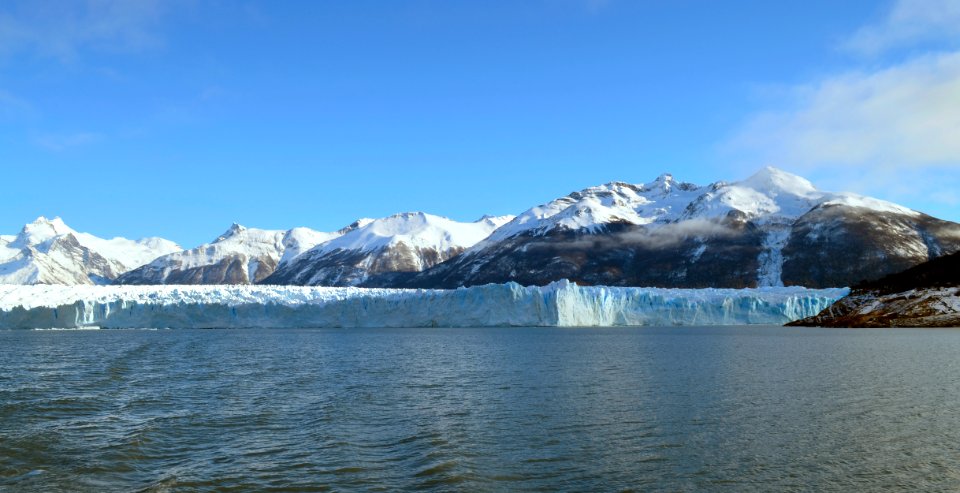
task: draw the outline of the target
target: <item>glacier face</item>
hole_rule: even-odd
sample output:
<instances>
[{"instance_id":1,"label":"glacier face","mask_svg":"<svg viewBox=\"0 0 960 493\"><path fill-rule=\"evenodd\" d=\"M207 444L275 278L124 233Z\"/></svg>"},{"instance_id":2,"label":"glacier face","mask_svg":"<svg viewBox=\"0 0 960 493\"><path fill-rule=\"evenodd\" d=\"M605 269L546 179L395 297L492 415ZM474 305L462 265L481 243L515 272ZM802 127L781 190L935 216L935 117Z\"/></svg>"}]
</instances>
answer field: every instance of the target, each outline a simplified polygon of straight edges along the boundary
<instances>
[{"instance_id":1,"label":"glacier face","mask_svg":"<svg viewBox=\"0 0 960 493\"><path fill-rule=\"evenodd\" d=\"M0 329L101 327L106 328L232 328L367 327L617 326L780 324L817 314L849 291L845 289L764 288L754 289L662 289L658 288L582 287L562 280L543 287L524 287L515 283L486 285L450 290L419 290L281 286L39 286L0 285Z\"/></svg>"}]
</instances>

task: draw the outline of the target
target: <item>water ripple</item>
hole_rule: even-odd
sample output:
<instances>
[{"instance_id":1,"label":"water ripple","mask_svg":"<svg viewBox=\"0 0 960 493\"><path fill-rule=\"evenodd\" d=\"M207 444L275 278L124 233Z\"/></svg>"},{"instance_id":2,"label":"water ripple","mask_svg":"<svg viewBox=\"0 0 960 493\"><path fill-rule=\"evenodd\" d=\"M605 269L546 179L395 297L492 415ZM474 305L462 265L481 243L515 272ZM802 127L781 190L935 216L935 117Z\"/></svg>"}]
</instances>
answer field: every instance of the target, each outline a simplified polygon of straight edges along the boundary
<instances>
[{"instance_id":1,"label":"water ripple","mask_svg":"<svg viewBox=\"0 0 960 493\"><path fill-rule=\"evenodd\" d=\"M841 331L770 328L671 328L667 329L465 329L237 331L0 331L0 490L35 492L56 490L169 492L192 491L741 491L960 490L960 415L959 330Z\"/></svg>"}]
</instances>

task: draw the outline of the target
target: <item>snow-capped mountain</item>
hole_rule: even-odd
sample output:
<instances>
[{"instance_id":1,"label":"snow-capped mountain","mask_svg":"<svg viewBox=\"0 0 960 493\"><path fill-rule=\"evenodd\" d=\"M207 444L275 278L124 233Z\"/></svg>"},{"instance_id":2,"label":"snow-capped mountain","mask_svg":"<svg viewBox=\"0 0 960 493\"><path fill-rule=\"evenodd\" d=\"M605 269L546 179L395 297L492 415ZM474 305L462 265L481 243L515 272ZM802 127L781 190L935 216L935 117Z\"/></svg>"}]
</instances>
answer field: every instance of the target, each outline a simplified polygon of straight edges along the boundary
<instances>
[{"instance_id":1,"label":"snow-capped mountain","mask_svg":"<svg viewBox=\"0 0 960 493\"><path fill-rule=\"evenodd\" d=\"M321 244L281 266L263 282L267 284L285 284L339 286L386 286L394 284L399 280L452 258L483 239L499 227L511 220L513 216L495 217L486 216L474 222L462 223L443 217L418 212L398 214L377 220L361 219L349 227L342 236Z\"/></svg>"},{"instance_id":2,"label":"snow-capped mountain","mask_svg":"<svg viewBox=\"0 0 960 493\"><path fill-rule=\"evenodd\" d=\"M296 228L286 231L249 228L234 223L230 228L211 243L156 258L151 262L121 276L115 282L119 284L249 284L261 281L274 272L278 265L289 261L318 244L336 237L342 233L328 233L315 231L307 228Z\"/></svg>"},{"instance_id":3,"label":"snow-capped mountain","mask_svg":"<svg viewBox=\"0 0 960 493\"><path fill-rule=\"evenodd\" d=\"M109 283L118 276L159 256L182 250L178 245L170 241L158 238L131 240L123 238L103 239L90 234L77 232L70 228L58 217L51 219L41 217L24 227L18 235L0 237L0 284L100 284Z\"/></svg>"},{"instance_id":4,"label":"snow-capped mountain","mask_svg":"<svg viewBox=\"0 0 960 493\"><path fill-rule=\"evenodd\" d=\"M960 226L886 201L854 194L819 191L806 179L774 168L765 168L743 181L700 186L679 181L667 173L644 185L614 182L576 192L528 210L518 216L486 217L470 224L422 213L405 213L379 219L363 219L333 234L300 228L280 232L234 226L212 242L187 251L164 239L106 240L71 230L60 220L39 219L15 236L0 236L0 283L25 283L224 284L262 283L337 286L444 288L513 281L527 285L543 285L566 278L583 285L701 288L706 287L734 288L796 285L814 288L847 286L888 274L960 250Z\"/></svg>"},{"instance_id":5,"label":"snow-capped mountain","mask_svg":"<svg viewBox=\"0 0 960 493\"><path fill-rule=\"evenodd\" d=\"M403 285L414 287L452 287L514 280L522 284L544 284L564 277L585 284L678 287L739 287L797 285L813 287L844 286L899 270L960 248L960 225L940 220L892 203L855 194L822 192L804 178L773 168L765 168L743 181L699 186L675 180L668 174L642 186L615 182L574 193L526 211L459 256L409 279Z\"/></svg>"}]
</instances>

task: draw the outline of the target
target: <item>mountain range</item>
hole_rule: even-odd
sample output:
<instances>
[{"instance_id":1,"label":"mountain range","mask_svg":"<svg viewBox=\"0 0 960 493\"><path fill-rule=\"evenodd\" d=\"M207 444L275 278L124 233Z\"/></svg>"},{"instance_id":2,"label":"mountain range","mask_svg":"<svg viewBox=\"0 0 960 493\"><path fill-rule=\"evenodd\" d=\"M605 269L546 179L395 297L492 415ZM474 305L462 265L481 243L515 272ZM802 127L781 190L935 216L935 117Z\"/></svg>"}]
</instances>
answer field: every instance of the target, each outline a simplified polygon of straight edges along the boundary
<instances>
[{"instance_id":1,"label":"mountain range","mask_svg":"<svg viewBox=\"0 0 960 493\"><path fill-rule=\"evenodd\" d=\"M333 233L307 229L263 230L235 225L211 242L186 251L170 241L154 238L133 241L120 238L106 240L70 229L59 219L38 218L15 236L0 236L0 284L286 284L346 286L447 288L513 281L533 286L567 278L582 285L677 287L743 287L797 285L812 287L847 286L893 273L960 249L960 226L889 202L854 194L819 191L806 179L774 168L765 168L743 181L697 186L665 174L646 184L614 182L578 191L513 216L485 217L473 222L462 222L419 212L359 220Z\"/></svg>"},{"instance_id":2,"label":"mountain range","mask_svg":"<svg viewBox=\"0 0 960 493\"><path fill-rule=\"evenodd\" d=\"M764 168L744 181L697 186L663 174L651 183L636 185L616 182L583 190L528 210L456 258L414 276L406 287L453 287L511 280L524 284L540 284L562 278L588 285L683 287L688 288L799 285L815 288L845 286L901 270L960 248L960 225L935 218L889 202L850 193L820 192L807 180L774 168Z\"/></svg>"},{"instance_id":3,"label":"mountain range","mask_svg":"<svg viewBox=\"0 0 960 493\"><path fill-rule=\"evenodd\" d=\"M259 282L270 276L279 265L292 259L317 245L337 237L340 233L324 233L301 227L285 231L256 229L233 224L229 229L210 243L188 250L172 252L154 259L147 264L120 275L115 282L122 284L251 284Z\"/></svg>"}]
</instances>

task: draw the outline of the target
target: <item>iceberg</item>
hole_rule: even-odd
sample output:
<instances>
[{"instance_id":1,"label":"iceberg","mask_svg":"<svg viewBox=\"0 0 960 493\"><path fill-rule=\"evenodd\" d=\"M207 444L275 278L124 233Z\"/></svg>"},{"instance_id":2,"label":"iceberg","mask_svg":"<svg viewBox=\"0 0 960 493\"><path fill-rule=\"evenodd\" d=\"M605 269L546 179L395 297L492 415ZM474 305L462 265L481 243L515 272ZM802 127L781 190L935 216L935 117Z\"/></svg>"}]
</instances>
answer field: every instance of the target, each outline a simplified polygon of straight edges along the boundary
<instances>
[{"instance_id":1,"label":"iceberg","mask_svg":"<svg viewBox=\"0 0 960 493\"><path fill-rule=\"evenodd\" d=\"M634 326L782 324L815 315L849 292L846 288L812 290L799 287L770 287L751 289L681 289L580 286L564 280L541 286L525 287L515 283L485 285L449 290L431 290L249 285L127 286L0 285L0 329L68 328L254 328L365 327Z\"/></svg>"}]
</instances>

